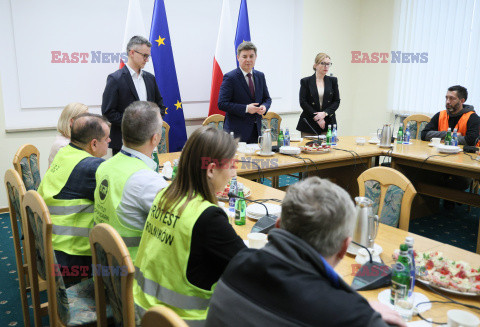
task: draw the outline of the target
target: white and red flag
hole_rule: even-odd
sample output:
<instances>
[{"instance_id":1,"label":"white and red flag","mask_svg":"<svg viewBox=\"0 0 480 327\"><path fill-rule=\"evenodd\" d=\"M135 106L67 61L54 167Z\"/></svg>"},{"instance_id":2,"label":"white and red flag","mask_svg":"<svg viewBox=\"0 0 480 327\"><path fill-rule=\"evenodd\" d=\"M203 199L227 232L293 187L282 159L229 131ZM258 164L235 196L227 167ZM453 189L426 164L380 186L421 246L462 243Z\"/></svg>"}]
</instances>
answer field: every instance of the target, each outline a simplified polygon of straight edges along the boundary
<instances>
[{"instance_id":1,"label":"white and red flag","mask_svg":"<svg viewBox=\"0 0 480 327\"><path fill-rule=\"evenodd\" d=\"M230 10L230 0L223 0L221 17L213 65L212 79L210 99L209 112L208 116L215 114L220 114L225 115L225 112L218 110L218 97L220 88L224 74L236 68L236 51L234 43L235 37L235 30Z\"/></svg>"}]
</instances>

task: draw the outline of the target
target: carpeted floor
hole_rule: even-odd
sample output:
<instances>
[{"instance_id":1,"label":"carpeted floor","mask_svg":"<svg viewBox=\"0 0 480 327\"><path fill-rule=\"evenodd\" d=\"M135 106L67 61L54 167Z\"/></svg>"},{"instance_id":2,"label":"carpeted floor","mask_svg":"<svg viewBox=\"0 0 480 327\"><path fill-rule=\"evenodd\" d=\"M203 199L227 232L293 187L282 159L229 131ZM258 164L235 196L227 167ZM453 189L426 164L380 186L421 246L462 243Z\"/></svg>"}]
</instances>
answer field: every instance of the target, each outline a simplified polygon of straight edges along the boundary
<instances>
[{"instance_id":1,"label":"carpeted floor","mask_svg":"<svg viewBox=\"0 0 480 327\"><path fill-rule=\"evenodd\" d=\"M464 205L462 206L457 206L451 211L441 210L439 214L419 218L410 222L410 231L417 234L470 251L475 252L480 212L480 208L476 207L472 207L470 212L468 212L468 207ZM21 305L18 288L18 282L9 215L10 214L0 214L0 279L1 283L0 288L0 326L24 326ZM279 182L280 186L290 185L298 181L298 179L290 176L281 176ZM30 306L30 314L31 326L33 326L33 313ZM42 301L47 301L46 290L41 296ZM48 325L48 317L44 317L43 322L44 327ZM264 179L263 184L271 186L270 181Z\"/></svg>"}]
</instances>

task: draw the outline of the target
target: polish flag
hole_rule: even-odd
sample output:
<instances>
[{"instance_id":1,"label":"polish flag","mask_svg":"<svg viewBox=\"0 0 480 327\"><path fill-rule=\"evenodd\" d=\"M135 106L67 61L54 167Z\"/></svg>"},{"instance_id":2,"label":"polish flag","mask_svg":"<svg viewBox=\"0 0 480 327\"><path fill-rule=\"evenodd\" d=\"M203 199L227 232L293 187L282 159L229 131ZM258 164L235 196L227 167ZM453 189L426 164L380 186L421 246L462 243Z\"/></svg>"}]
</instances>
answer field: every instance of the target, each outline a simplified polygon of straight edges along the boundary
<instances>
[{"instance_id":1,"label":"polish flag","mask_svg":"<svg viewBox=\"0 0 480 327\"><path fill-rule=\"evenodd\" d=\"M218 97L224 74L236 68L236 51L234 47L235 33L234 25L232 23L232 19L230 9L230 0L223 0L221 17L213 65L212 79L209 110L209 115L218 114L225 115L225 112L218 110Z\"/></svg>"},{"instance_id":2,"label":"polish flag","mask_svg":"<svg viewBox=\"0 0 480 327\"><path fill-rule=\"evenodd\" d=\"M134 36L140 36L145 37L148 41L148 35L146 32L145 24L143 18L140 5L139 0L129 0L129 4L128 9L125 30L123 42L122 52L126 52L127 45L130 39ZM145 66L144 70L151 72L153 72L153 66L150 60ZM119 68L121 69L126 63L121 58ZM128 52L127 55L128 58Z\"/></svg>"}]
</instances>

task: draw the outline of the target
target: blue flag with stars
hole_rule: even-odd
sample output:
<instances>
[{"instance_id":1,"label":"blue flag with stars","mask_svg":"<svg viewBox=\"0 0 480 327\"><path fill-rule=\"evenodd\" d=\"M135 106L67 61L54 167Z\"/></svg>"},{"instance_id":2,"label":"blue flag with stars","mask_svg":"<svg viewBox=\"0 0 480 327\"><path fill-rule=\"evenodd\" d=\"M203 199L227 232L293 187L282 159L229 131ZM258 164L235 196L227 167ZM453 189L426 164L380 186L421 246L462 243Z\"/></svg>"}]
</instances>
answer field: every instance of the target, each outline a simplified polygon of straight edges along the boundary
<instances>
[{"instance_id":1,"label":"blue flag with stars","mask_svg":"<svg viewBox=\"0 0 480 327\"><path fill-rule=\"evenodd\" d=\"M164 0L156 0L153 13L150 36L150 41L152 44L151 53L154 69L156 81L163 99L163 103L167 108L164 120L170 125L169 140L169 152L181 151L187 139L186 129L182 103L179 89L172 49L172 43L170 38L168 25L165 8Z\"/></svg>"},{"instance_id":2,"label":"blue flag with stars","mask_svg":"<svg viewBox=\"0 0 480 327\"><path fill-rule=\"evenodd\" d=\"M246 0L242 0L240 6L238 18L237 25L235 40L235 55L236 57L236 52L239 45L244 41L251 41L249 25L248 13L247 4ZM237 68L239 64L237 59L237 61Z\"/></svg>"}]
</instances>

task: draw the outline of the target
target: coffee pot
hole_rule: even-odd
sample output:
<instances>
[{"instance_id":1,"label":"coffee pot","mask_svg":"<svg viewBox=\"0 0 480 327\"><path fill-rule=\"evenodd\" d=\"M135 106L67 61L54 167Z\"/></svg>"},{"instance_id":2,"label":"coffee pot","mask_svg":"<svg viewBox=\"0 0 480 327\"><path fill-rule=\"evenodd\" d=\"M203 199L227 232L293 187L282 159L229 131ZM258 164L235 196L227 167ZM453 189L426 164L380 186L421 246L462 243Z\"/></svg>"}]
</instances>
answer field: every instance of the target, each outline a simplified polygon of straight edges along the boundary
<instances>
[{"instance_id":1,"label":"coffee pot","mask_svg":"<svg viewBox=\"0 0 480 327\"><path fill-rule=\"evenodd\" d=\"M265 129L262 135L263 136L259 136L258 141L258 143L260 147L260 153L265 154L270 154L272 151L272 142L271 129Z\"/></svg>"},{"instance_id":2,"label":"coffee pot","mask_svg":"<svg viewBox=\"0 0 480 327\"><path fill-rule=\"evenodd\" d=\"M378 216L373 214L373 208L372 210L373 202L371 199L364 197L355 197L356 207L356 213L355 228L352 240L368 248L373 248L374 242L377 235L379 224L379 220Z\"/></svg>"},{"instance_id":3,"label":"coffee pot","mask_svg":"<svg viewBox=\"0 0 480 327\"><path fill-rule=\"evenodd\" d=\"M383 129L382 127L380 135L378 132L380 129L377 130L377 135L380 141L380 143L379 145L383 147L390 147L391 145L392 134L393 132L391 124L384 124Z\"/></svg>"}]
</instances>

